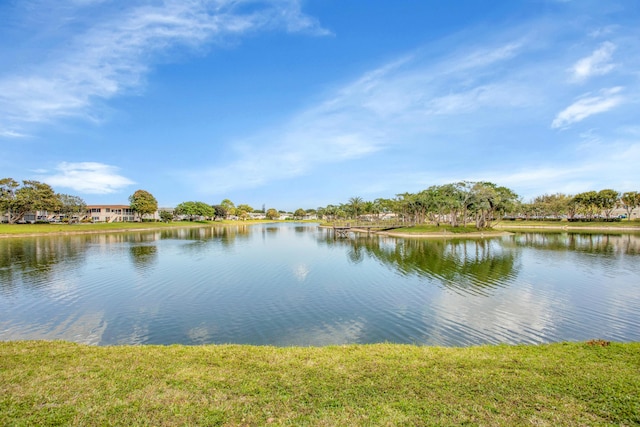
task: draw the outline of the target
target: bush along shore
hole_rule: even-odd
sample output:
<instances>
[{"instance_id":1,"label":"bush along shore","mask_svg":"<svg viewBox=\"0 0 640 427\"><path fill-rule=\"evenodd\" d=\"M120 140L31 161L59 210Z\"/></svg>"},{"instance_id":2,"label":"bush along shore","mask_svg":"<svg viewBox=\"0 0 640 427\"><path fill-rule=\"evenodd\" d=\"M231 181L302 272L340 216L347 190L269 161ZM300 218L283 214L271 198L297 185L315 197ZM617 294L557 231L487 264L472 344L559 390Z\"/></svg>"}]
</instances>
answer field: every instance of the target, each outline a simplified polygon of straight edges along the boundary
<instances>
[{"instance_id":1,"label":"bush along shore","mask_svg":"<svg viewBox=\"0 0 640 427\"><path fill-rule=\"evenodd\" d=\"M314 347L310 348L228 345L184 346L128 346L96 347L65 342L25 341L0 342L0 425L74 425L93 426L116 425L296 425L348 426L395 425L419 426L442 425L640 425L640 343L613 343L595 340L590 342L535 345L508 345L450 348L387 344Z\"/></svg>"}]
</instances>

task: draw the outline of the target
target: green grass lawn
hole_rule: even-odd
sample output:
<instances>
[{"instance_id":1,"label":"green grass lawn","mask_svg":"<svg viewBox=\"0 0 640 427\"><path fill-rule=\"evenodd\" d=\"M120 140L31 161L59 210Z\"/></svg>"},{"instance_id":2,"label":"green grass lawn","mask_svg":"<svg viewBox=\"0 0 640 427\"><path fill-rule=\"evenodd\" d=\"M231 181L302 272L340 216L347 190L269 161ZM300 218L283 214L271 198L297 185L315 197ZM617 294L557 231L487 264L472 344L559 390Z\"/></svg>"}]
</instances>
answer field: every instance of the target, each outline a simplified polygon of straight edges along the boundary
<instances>
[{"instance_id":1,"label":"green grass lawn","mask_svg":"<svg viewBox=\"0 0 640 427\"><path fill-rule=\"evenodd\" d=\"M491 229L479 230L473 225L453 227L447 224L440 224L440 226L432 224L424 224L422 225L417 225L412 227L393 229L394 232L414 234L431 234L429 233L442 234L450 233L457 234L467 234L471 233L480 234L486 234L487 232L496 231Z\"/></svg>"},{"instance_id":2,"label":"green grass lawn","mask_svg":"<svg viewBox=\"0 0 640 427\"><path fill-rule=\"evenodd\" d=\"M500 221L493 224L494 230L525 232L555 232L568 230L572 232L600 234L633 233L640 233L640 221L628 221L624 220L620 222L578 222L556 221Z\"/></svg>"},{"instance_id":3,"label":"green grass lawn","mask_svg":"<svg viewBox=\"0 0 640 427\"><path fill-rule=\"evenodd\" d=\"M549 426L568 425L640 425L640 343L564 343L534 346L492 346L449 348L383 344L322 347L212 346L131 346L97 347L60 342L26 341L22 342L0 342L0 426L73 425L92 426L115 425L204 425L379 426L483 425L502 426L527 425Z\"/></svg>"},{"instance_id":4,"label":"green grass lawn","mask_svg":"<svg viewBox=\"0 0 640 427\"><path fill-rule=\"evenodd\" d=\"M210 225L247 225L266 221L228 221L185 221L165 223L163 222L129 222L107 223L85 223L68 225L64 223L54 224L0 224L0 235L5 234L17 235L24 234L74 233L79 232L120 231L125 231L135 229L156 229L186 227L200 227Z\"/></svg>"}]
</instances>

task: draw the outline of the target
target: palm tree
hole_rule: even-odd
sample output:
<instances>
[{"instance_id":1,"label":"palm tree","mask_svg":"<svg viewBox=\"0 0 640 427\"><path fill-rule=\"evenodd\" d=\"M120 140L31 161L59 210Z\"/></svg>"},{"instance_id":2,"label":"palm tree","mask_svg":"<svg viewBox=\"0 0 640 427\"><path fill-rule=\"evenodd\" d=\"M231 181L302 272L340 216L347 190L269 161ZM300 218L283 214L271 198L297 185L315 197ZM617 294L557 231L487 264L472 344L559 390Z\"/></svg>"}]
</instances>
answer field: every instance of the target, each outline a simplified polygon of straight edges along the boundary
<instances>
[{"instance_id":1,"label":"palm tree","mask_svg":"<svg viewBox=\"0 0 640 427\"><path fill-rule=\"evenodd\" d=\"M363 199L360 197L352 197L349 199L349 203L354 213L354 219L357 220L358 218L358 212L361 207L362 207L363 203Z\"/></svg>"}]
</instances>

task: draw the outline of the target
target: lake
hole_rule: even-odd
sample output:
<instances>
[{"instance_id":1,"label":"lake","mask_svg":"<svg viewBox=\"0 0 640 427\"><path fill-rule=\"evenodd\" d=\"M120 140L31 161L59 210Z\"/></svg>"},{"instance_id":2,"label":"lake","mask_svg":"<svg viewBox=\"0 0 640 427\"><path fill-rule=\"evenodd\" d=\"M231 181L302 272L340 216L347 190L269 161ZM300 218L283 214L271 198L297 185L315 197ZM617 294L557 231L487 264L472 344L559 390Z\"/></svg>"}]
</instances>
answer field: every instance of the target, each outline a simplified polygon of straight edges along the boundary
<instances>
[{"instance_id":1,"label":"lake","mask_svg":"<svg viewBox=\"0 0 640 427\"><path fill-rule=\"evenodd\" d=\"M584 340L596 338L617 341L640 341L640 236L636 234L611 235L554 233L522 233L494 238L442 240L359 235L335 239L331 231L312 224L281 223L244 226L190 228L140 232L30 237L0 239L0 340L57 339L100 345L131 344L185 344L232 343L285 346L391 342L425 345L460 346L490 343L535 343Z\"/></svg>"}]
</instances>

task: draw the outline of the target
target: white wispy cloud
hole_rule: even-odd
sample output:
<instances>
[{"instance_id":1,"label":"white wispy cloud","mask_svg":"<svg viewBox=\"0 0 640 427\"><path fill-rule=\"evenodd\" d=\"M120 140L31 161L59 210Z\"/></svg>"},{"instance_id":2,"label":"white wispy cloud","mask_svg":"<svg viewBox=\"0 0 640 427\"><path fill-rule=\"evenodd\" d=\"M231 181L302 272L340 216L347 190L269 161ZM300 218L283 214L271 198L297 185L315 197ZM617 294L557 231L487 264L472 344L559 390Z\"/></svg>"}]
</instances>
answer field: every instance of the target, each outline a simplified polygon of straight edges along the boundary
<instances>
[{"instance_id":1,"label":"white wispy cloud","mask_svg":"<svg viewBox=\"0 0 640 427\"><path fill-rule=\"evenodd\" d=\"M603 43L589 56L581 59L575 63L571 69L574 79L578 81L583 81L593 76L604 75L613 70L616 66L616 64L612 63L612 56L616 49L616 45L608 41Z\"/></svg>"},{"instance_id":2,"label":"white wispy cloud","mask_svg":"<svg viewBox=\"0 0 640 427\"><path fill-rule=\"evenodd\" d=\"M0 139L1 137L10 138L25 138L29 136L25 134L18 132L14 130L4 129L0 129Z\"/></svg>"},{"instance_id":3,"label":"white wispy cloud","mask_svg":"<svg viewBox=\"0 0 640 427\"><path fill-rule=\"evenodd\" d=\"M13 137L23 135L28 124L48 122L63 117L75 116L90 120L98 120L99 114L95 108L96 100L104 100L140 88L149 70L163 53L182 47L197 49L218 43L224 44L246 34L259 31L282 29L289 32L303 32L322 35L328 33L314 19L303 14L298 0L270 1L198 0L167 0L162 2L149 3L140 1L124 3L117 12L100 13L104 2L66 2L70 16L66 17L68 21L81 20L87 30L68 37L61 31L57 36L63 38L58 45L38 54L31 64L21 64L20 68L0 70L0 136ZM96 7L96 13L87 18L87 8ZM81 11L74 15L74 7Z\"/></svg>"},{"instance_id":4,"label":"white wispy cloud","mask_svg":"<svg viewBox=\"0 0 640 427\"><path fill-rule=\"evenodd\" d=\"M598 144L612 143L618 128L631 124L637 105L633 100L637 91L637 76L629 72L635 62L635 45L629 41L638 30L618 28L614 42L601 43L586 57L577 62L570 54L578 42L593 41L585 30L567 36L564 24L541 26L530 23L515 30L461 45L456 38L448 50L439 46L435 53L427 45L369 71L325 96L320 102L292 115L287 123L233 142L237 147L235 161L186 174L190 182L217 182L214 187L203 184L202 193L228 193L235 190L260 187L278 181L307 176L309 181L330 169L335 173L369 169L371 173L361 172L359 182L345 182L353 194L360 194L368 188L374 193L420 190L420 186L462 180L488 180L512 187L526 196L538 195L538 190L571 192L586 191L588 183L602 181L604 176L612 175L611 187L622 187L621 180L607 162L625 162L604 155L604 151L598 150L599 157L587 157L581 152L583 128L574 133L570 128L575 124L623 105L628 108L610 115L611 121L598 130ZM583 77L582 85L569 84L560 77L568 70ZM591 77L607 74L608 87L602 89L601 81ZM613 64L614 51L626 59L624 64ZM628 162L616 168L633 174ZM595 180L593 171L602 171ZM542 154L553 149L554 155ZM616 66L619 73L610 73Z\"/></svg>"},{"instance_id":5,"label":"white wispy cloud","mask_svg":"<svg viewBox=\"0 0 640 427\"><path fill-rule=\"evenodd\" d=\"M428 132L435 116L443 114L456 115L483 108L511 108L531 98L526 87L507 81L483 84L478 76L486 77L496 64L502 64L514 58L521 48L520 44L507 43L498 46L463 49L442 62L433 63L425 62L424 54L416 53L407 55L365 73L354 81L339 88L316 105L294 115L289 122L281 126L240 141L235 141L237 160L221 167L211 168L205 171L190 171L189 177L205 176L206 179L188 179L203 183L202 192L224 193L236 189L258 187L268 182L286 179L307 174L328 164L364 158L397 145L407 144L404 139L415 139L420 132ZM206 182L217 182L213 190Z\"/></svg>"},{"instance_id":6,"label":"white wispy cloud","mask_svg":"<svg viewBox=\"0 0 640 427\"><path fill-rule=\"evenodd\" d=\"M42 180L55 187L60 187L69 188L81 193L90 194L104 194L115 193L128 186L134 184L133 181L119 174L119 168L114 166L95 162L63 162L57 165L55 174L49 175L45 175Z\"/></svg>"},{"instance_id":7,"label":"white wispy cloud","mask_svg":"<svg viewBox=\"0 0 640 427\"><path fill-rule=\"evenodd\" d=\"M618 106L624 101L624 97L620 94L624 88L620 86L601 90L598 96L584 96L557 114L551 125L552 128L566 128L574 123L579 122L592 115L608 111Z\"/></svg>"}]
</instances>

